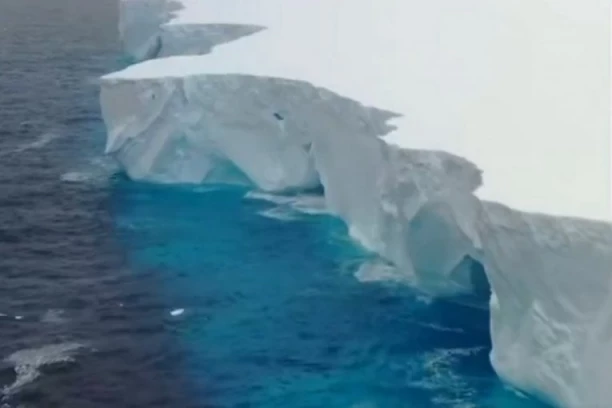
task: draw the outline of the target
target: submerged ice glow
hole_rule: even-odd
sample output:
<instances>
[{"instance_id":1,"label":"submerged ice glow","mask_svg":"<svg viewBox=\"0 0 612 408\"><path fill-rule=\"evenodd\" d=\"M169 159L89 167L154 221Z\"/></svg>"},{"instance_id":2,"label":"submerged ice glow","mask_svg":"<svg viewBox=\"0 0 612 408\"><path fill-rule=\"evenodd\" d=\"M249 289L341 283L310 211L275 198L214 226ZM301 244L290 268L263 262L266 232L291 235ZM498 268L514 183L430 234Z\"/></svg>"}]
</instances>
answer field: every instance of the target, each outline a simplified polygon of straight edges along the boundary
<instances>
[{"instance_id":1,"label":"submerged ice glow","mask_svg":"<svg viewBox=\"0 0 612 408\"><path fill-rule=\"evenodd\" d=\"M447 302L428 300L404 285L359 282L353 276L365 258L374 266L381 263L346 240L346 228L331 216L296 214L291 221L269 218L260 214L283 205L245 197L242 190L221 189L203 192L181 188L165 188L122 181L118 185L114 196L117 231L128 256L129 268L136 273L154 271L159 280L158 294L165 304L182 306L187 311L179 318L169 318L168 325L180 336L188 361L185 370L204 407L228 407L246 404L263 408L283 407L302 408L328 407L427 408L485 407L506 408L539 408L543 406L504 387L494 374L488 361L488 311ZM289 197L300 201L301 196Z\"/></svg>"}]
</instances>

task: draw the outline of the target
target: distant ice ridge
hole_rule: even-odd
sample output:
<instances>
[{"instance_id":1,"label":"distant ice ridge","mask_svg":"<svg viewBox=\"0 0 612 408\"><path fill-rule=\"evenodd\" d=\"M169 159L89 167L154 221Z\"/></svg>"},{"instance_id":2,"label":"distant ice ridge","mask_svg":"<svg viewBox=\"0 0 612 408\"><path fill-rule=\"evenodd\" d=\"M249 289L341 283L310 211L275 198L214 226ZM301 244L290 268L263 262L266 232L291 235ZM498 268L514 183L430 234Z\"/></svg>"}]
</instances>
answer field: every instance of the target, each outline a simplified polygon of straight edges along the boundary
<instances>
[{"instance_id":1,"label":"distant ice ridge","mask_svg":"<svg viewBox=\"0 0 612 408\"><path fill-rule=\"evenodd\" d=\"M159 41L168 25L219 24L266 27L258 33L218 47L207 56L179 56L148 61L102 78L101 104L109 133L107 151L116 157L132 178L165 183L247 183L269 192L305 190L322 184L328 209L346 222L353 237L389 261L416 286L434 296L491 292L492 366L508 383L563 408L604 408L612 401L612 389L606 382L612 362L612 287L612 228L609 223L608 178L608 3L603 1L548 1L438 0L427 2L413 0L301 1L274 0L183 2L158 22L144 25L156 51L142 56L161 56L164 45L179 51L181 43ZM130 10L133 21L154 21L136 7L167 5L171 3L139 0L123 0L122 10ZM204 29L184 43L212 43ZM176 54L202 54L208 48L185 50Z\"/></svg>"},{"instance_id":2,"label":"distant ice ridge","mask_svg":"<svg viewBox=\"0 0 612 408\"><path fill-rule=\"evenodd\" d=\"M214 8L199 0L119 0L119 33L124 49L128 56L137 61L166 56L190 54L202 54L210 52L214 46L260 31L263 27L251 24L230 24L214 19L215 15L210 12L222 8L230 6L237 7L244 6L240 0L229 0L225 2L214 2ZM196 21L189 21L195 10Z\"/></svg>"}]
</instances>

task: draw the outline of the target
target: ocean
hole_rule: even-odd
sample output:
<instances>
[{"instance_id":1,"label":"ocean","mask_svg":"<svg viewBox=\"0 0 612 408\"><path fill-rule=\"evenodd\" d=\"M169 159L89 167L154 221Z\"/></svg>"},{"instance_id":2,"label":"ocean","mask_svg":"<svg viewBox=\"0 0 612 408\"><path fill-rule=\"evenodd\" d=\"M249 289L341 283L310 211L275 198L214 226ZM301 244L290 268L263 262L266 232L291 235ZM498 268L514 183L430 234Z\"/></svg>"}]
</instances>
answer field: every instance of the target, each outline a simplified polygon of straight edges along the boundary
<instances>
[{"instance_id":1,"label":"ocean","mask_svg":"<svg viewBox=\"0 0 612 408\"><path fill-rule=\"evenodd\" d=\"M117 38L116 0L0 0L0 361L0 406L30 408L156 407L263 408L542 408L540 404L501 384L487 360L490 349L488 310L451 301L435 301L385 276L390 268L349 240L344 225L321 210L319 197L278 198L254 195L243 189L215 186L194 188L161 186L132 182L103 154L105 131L98 105L97 77L125 65Z\"/></svg>"}]
</instances>

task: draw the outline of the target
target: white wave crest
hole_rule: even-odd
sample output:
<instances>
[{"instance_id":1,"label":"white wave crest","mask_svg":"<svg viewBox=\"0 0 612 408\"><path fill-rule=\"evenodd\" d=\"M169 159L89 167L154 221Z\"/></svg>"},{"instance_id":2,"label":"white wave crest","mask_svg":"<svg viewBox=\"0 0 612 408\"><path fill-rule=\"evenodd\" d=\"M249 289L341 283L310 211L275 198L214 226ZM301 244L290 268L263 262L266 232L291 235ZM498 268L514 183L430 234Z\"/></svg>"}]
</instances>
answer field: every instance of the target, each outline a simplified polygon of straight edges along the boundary
<instances>
[{"instance_id":1,"label":"white wave crest","mask_svg":"<svg viewBox=\"0 0 612 408\"><path fill-rule=\"evenodd\" d=\"M16 373L16 378L13 384L7 386L2 389L2 394L6 397L14 394L19 391L22 387L36 380L40 375L39 369L43 366L57 363L74 361L74 355L87 346L81 343L62 343L58 344L47 345L39 348L26 349L18 351L8 356L4 361L13 365Z\"/></svg>"}]
</instances>

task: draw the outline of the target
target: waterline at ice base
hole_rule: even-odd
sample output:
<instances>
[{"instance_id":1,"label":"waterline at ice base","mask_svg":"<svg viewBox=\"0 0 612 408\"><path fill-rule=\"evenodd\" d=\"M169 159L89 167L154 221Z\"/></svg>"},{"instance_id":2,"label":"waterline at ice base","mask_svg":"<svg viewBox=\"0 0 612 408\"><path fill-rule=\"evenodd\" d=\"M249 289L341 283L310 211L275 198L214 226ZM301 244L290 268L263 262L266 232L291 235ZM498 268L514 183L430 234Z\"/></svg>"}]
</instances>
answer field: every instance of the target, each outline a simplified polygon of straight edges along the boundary
<instances>
[{"instance_id":1,"label":"waterline at ice base","mask_svg":"<svg viewBox=\"0 0 612 408\"><path fill-rule=\"evenodd\" d=\"M353 240L394 267L404 283L434 297L465 296L490 299L491 365L504 382L559 408L607 408L612 398L608 378L612 360L612 231L610 208L609 109L610 69L609 2L593 0L450 1L380 0L337 1L309 0L198 1L122 0L119 26L127 55L140 62L101 78L101 106L108 131L107 152L116 158L131 179L155 183L237 185L281 196L320 189L328 212L344 221Z\"/></svg>"}]
</instances>

